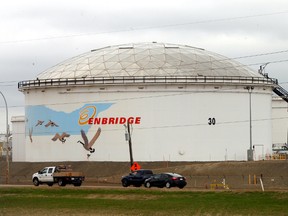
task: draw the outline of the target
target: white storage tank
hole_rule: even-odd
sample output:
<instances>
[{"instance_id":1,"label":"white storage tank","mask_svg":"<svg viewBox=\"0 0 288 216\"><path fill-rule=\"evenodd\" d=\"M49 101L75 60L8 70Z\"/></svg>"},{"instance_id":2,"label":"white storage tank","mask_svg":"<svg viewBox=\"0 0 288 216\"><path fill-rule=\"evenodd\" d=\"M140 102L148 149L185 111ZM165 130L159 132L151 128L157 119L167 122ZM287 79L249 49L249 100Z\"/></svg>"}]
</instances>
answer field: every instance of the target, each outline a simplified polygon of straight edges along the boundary
<instances>
[{"instance_id":1,"label":"white storage tank","mask_svg":"<svg viewBox=\"0 0 288 216\"><path fill-rule=\"evenodd\" d=\"M255 149L254 159L261 159L267 154L271 154L272 141L271 132L271 104L272 92L275 80L263 76L233 60L205 50L189 46L160 43L141 43L107 47L91 51L67 60L39 74L35 80L23 81L19 83L19 90L23 92L25 96L26 137L25 141L26 161L129 161L129 150L125 135L128 121L130 125L134 161L204 161L247 160L247 149Z\"/></svg>"}]
</instances>

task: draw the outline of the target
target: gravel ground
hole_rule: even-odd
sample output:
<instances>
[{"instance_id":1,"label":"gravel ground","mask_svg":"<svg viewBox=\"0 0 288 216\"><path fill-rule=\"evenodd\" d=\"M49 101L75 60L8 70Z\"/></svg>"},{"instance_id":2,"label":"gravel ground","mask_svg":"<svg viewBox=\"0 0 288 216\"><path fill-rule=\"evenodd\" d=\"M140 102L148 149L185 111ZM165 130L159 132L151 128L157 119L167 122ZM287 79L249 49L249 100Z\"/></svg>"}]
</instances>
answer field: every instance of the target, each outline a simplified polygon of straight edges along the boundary
<instances>
[{"instance_id":1,"label":"gravel ground","mask_svg":"<svg viewBox=\"0 0 288 216\"><path fill-rule=\"evenodd\" d=\"M213 162L138 162L142 168L151 169L156 173L167 172L173 172L181 174L185 176L188 183L186 188L196 189L223 189L223 180L229 189L256 190L262 190L260 179L261 177L264 188L270 190L288 190L288 160L274 160L272 161L255 161L251 162L237 161ZM121 176L129 174L130 162L86 162L9 162L9 184L32 184L31 178L32 174L46 166L51 166L65 164L71 165L74 171L80 171L84 172L86 179L83 185L114 185L121 185ZM0 184L6 184L6 176L7 164L4 157L0 162Z\"/></svg>"}]
</instances>

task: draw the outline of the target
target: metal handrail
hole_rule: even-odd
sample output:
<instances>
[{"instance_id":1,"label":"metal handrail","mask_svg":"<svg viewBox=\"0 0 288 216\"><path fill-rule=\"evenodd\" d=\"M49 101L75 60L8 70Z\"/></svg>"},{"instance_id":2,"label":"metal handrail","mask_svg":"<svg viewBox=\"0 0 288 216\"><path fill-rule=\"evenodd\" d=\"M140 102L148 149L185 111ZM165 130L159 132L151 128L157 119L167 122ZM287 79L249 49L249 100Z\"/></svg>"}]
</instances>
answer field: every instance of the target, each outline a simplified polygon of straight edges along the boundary
<instances>
[{"instance_id":1,"label":"metal handrail","mask_svg":"<svg viewBox=\"0 0 288 216\"><path fill-rule=\"evenodd\" d=\"M65 86L94 85L106 85L110 84L117 85L126 84L124 85L131 84L174 84L172 83L182 84L213 83L249 84L270 84L272 85L277 83L277 79L262 77L253 77L231 76L116 76L114 77L97 77L75 78L69 78L47 79L41 79L22 81L18 83L18 88L20 91L25 89L43 87L48 87Z\"/></svg>"},{"instance_id":2,"label":"metal handrail","mask_svg":"<svg viewBox=\"0 0 288 216\"><path fill-rule=\"evenodd\" d=\"M284 89L284 88L277 84L277 85L274 86L273 92L275 93L281 98L288 103L288 91Z\"/></svg>"}]
</instances>

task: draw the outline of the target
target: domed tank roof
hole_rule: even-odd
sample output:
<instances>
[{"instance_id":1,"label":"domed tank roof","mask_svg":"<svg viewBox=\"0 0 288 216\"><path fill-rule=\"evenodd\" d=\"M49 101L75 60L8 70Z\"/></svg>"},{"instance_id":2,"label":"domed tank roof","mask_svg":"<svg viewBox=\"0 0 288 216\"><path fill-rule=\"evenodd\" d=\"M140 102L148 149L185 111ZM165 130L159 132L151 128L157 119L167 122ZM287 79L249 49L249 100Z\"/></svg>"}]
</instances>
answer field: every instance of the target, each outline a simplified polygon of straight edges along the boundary
<instances>
[{"instance_id":1,"label":"domed tank roof","mask_svg":"<svg viewBox=\"0 0 288 216\"><path fill-rule=\"evenodd\" d=\"M151 43L142 43L111 46L93 50L65 61L43 72L36 77L39 79L78 78L100 77L139 76L211 76L223 76L254 77L261 77L261 75L246 67L238 62L218 54L201 49L185 45L179 45L153 42Z\"/></svg>"}]
</instances>

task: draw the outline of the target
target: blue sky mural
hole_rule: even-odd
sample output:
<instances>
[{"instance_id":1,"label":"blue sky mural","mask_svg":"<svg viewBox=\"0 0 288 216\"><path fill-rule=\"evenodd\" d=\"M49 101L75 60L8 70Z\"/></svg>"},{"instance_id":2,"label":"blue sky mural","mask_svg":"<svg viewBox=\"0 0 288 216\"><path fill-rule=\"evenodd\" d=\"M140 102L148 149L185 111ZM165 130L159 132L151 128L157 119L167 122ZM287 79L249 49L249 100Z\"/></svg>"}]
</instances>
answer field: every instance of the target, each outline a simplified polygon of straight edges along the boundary
<instances>
[{"instance_id":1,"label":"blue sky mural","mask_svg":"<svg viewBox=\"0 0 288 216\"><path fill-rule=\"evenodd\" d=\"M86 104L79 108L69 113L61 111L54 110L45 106L41 105L33 106L26 106L26 116L27 120L26 125L26 132L33 131L33 135L40 136L55 135L55 133L60 133L65 132L71 134L69 135L74 135L79 134L81 130L87 132L91 125L87 124L82 124L82 125L78 123L80 116L82 121L88 120L89 117L93 117L93 112L96 117L102 112L108 109L113 103L93 103L89 104Z\"/></svg>"}]
</instances>

